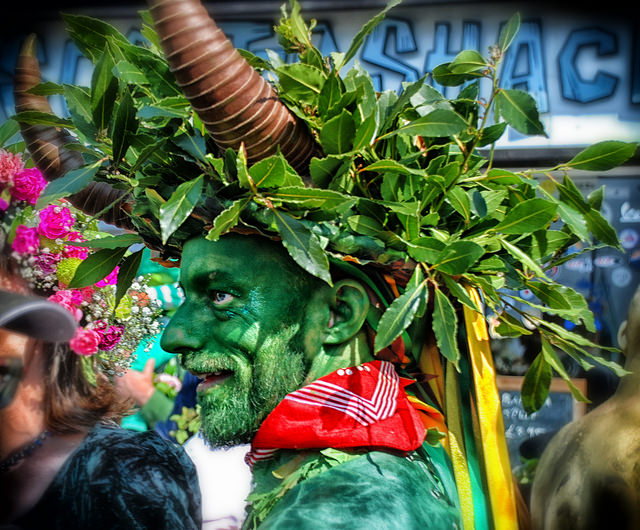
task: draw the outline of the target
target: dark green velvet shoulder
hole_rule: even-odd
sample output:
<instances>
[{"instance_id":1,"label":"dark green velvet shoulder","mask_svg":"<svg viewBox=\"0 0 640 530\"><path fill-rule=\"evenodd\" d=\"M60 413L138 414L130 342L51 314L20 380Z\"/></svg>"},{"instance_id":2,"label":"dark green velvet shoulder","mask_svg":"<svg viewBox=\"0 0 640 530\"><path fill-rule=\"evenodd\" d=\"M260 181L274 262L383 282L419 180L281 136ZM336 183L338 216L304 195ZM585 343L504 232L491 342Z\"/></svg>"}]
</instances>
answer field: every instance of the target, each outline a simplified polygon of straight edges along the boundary
<instances>
[{"instance_id":1,"label":"dark green velvet shoulder","mask_svg":"<svg viewBox=\"0 0 640 530\"><path fill-rule=\"evenodd\" d=\"M195 468L182 448L163 439L154 432L137 433L119 428L99 425L90 432L80 446L67 460L41 499L31 511L15 522L18 528L101 529L196 529L201 527L201 513L200 492Z\"/></svg>"},{"instance_id":2,"label":"dark green velvet shoulder","mask_svg":"<svg viewBox=\"0 0 640 530\"><path fill-rule=\"evenodd\" d=\"M361 454L315 473L300 481L270 507L268 513L259 524L259 529L327 529L347 528L351 530L396 529L451 529L462 528L455 492L451 487L450 471L439 456L431 458L426 447L404 456L378 451ZM287 463L277 468L278 462L270 464L261 463L262 469L256 470L256 477L273 476L273 470L279 476L287 475ZM245 527L252 528L256 522L251 511Z\"/></svg>"}]
</instances>

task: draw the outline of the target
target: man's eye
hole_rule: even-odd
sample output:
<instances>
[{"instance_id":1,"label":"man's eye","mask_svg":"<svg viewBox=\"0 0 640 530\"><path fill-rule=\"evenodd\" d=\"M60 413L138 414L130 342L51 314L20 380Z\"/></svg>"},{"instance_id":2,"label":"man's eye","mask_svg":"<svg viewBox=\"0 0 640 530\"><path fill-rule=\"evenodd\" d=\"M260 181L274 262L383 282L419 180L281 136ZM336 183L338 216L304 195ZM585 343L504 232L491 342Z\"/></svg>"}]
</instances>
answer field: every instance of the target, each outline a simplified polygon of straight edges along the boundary
<instances>
[{"instance_id":1,"label":"man's eye","mask_svg":"<svg viewBox=\"0 0 640 530\"><path fill-rule=\"evenodd\" d=\"M235 298L231 294L221 291L212 291L211 296L212 300L214 304L219 305L225 304L229 302Z\"/></svg>"}]
</instances>

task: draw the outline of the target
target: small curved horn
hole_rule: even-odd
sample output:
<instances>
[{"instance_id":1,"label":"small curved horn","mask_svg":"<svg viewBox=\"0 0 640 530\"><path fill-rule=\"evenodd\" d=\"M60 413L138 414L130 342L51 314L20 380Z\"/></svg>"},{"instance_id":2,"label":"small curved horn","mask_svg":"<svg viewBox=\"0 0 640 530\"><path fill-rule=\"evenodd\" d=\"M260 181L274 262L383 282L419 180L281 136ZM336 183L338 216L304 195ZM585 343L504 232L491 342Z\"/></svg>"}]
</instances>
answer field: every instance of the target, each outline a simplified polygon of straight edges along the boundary
<instances>
[{"instance_id":1,"label":"small curved horn","mask_svg":"<svg viewBox=\"0 0 640 530\"><path fill-rule=\"evenodd\" d=\"M166 57L180 87L218 146L238 149L243 141L246 147L248 160L254 162L275 153L278 144L283 155L296 170L307 175L310 160L318 147L306 126L294 116L278 98L271 86L235 49L232 43L217 26L199 0L149 0L150 11Z\"/></svg>"},{"instance_id":2,"label":"small curved horn","mask_svg":"<svg viewBox=\"0 0 640 530\"><path fill-rule=\"evenodd\" d=\"M64 148L65 144L77 142L66 130L51 126L20 124L21 132L33 160L48 182L61 177L69 171L84 166L84 161L80 153ZM126 192L114 189L108 183L92 182L83 190L66 198L71 204L89 215L93 216L113 205L111 209L101 214L99 218L108 223L126 229L133 229L133 224L123 209L131 210L131 205L126 202L129 196ZM36 40L34 35L29 35L19 55L14 76L14 95L16 112L34 110L52 114L52 110L45 96L40 96L28 93L27 90L41 83L42 79L36 53Z\"/></svg>"}]
</instances>

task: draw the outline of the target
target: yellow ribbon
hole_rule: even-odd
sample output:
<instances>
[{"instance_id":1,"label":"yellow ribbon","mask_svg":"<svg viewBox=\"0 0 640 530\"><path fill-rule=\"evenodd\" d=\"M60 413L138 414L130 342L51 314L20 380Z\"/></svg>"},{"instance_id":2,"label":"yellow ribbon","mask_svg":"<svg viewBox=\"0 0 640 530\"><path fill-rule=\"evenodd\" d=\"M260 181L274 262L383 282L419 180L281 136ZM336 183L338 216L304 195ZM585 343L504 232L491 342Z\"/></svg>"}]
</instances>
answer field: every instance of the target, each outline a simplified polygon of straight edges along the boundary
<instances>
[{"instance_id":1,"label":"yellow ribbon","mask_svg":"<svg viewBox=\"0 0 640 530\"><path fill-rule=\"evenodd\" d=\"M518 522L514 488L506 441L500 400L495 380L495 372L489 344L489 339L485 319L481 314L463 305L466 330L468 339L482 446L482 452L485 468L491 508L495 530L512 530L518 528ZM467 286L467 292L477 305L481 308L481 301L477 290Z\"/></svg>"},{"instance_id":2,"label":"yellow ribbon","mask_svg":"<svg viewBox=\"0 0 640 530\"><path fill-rule=\"evenodd\" d=\"M448 430L447 437L461 511L463 526L464 530L473 530L475 520L471 481L464 443L464 435L461 412L460 391L455 366L448 361L446 372L445 394L446 414Z\"/></svg>"}]
</instances>

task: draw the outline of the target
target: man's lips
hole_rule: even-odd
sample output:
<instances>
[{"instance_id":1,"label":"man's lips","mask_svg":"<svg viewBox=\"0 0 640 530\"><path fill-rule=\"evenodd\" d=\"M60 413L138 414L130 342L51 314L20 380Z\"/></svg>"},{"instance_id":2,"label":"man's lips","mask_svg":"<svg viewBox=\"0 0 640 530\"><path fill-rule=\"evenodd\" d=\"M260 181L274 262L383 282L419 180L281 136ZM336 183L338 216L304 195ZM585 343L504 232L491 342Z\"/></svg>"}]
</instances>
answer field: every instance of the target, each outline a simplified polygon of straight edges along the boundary
<instances>
[{"instance_id":1,"label":"man's lips","mask_svg":"<svg viewBox=\"0 0 640 530\"><path fill-rule=\"evenodd\" d=\"M197 391L200 392L209 388L215 386L219 385L233 376L233 372L228 370L221 370L223 371L208 373L193 373L198 377L203 380L197 387Z\"/></svg>"}]
</instances>

